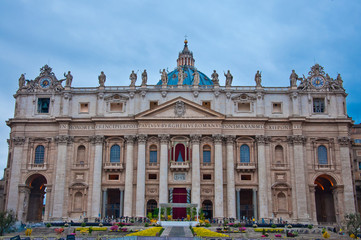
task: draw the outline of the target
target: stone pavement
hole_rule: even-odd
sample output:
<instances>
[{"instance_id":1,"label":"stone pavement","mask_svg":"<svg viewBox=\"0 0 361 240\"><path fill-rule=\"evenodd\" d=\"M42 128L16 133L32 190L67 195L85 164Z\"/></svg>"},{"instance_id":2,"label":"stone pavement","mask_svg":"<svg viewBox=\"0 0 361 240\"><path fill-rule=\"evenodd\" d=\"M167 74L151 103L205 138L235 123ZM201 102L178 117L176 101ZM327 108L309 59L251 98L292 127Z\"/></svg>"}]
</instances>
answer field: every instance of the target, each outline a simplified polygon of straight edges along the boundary
<instances>
[{"instance_id":1,"label":"stone pavement","mask_svg":"<svg viewBox=\"0 0 361 240\"><path fill-rule=\"evenodd\" d=\"M189 237L193 238L193 235L189 227L166 227L161 236L164 237L180 237L189 238Z\"/></svg>"}]
</instances>

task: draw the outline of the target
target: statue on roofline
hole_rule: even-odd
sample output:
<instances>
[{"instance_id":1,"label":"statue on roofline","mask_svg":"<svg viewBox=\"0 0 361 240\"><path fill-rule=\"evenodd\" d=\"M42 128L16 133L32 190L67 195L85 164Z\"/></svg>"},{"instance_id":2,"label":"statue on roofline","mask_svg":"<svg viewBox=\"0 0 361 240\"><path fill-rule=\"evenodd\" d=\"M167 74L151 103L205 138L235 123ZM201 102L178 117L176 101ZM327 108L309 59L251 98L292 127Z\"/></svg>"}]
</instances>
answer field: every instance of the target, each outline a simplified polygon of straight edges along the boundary
<instances>
[{"instance_id":1,"label":"statue on roofline","mask_svg":"<svg viewBox=\"0 0 361 240\"><path fill-rule=\"evenodd\" d=\"M134 87L137 79L137 75L134 71L133 69L132 71L129 78L131 81L130 86L133 87Z\"/></svg>"},{"instance_id":2,"label":"statue on roofline","mask_svg":"<svg viewBox=\"0 0 361 240\"><path fill-rule=\"evenodd\" d=\"M142 82L141 86L146 86L147 84L147 73L145 69L144 72L142 74Z\"/></svg>"},{"instance_id":3,"label":"statue on roofline","mask_svg":"<svg viewBox=\"0 0 361 240\"><path fill-rule=\"evenodd\" d=\"M224 73L224 75L226 78L225 86L228 87L230 87L232 83L233 79L233 77L231 73L230 74L230 70L228 70L226 75L226 73Z\"/></svg>"},{"instance_id":4,"label":"statue on roofline","mask_svg":"<svg viewBox=\"0 0 361 240\"><path fill-rule=\"evenodd\" d=\"M168 76L166 71L165 70L164 68L163 71L160 71L161 75L161 79L163 87L164 86L166 86L168 81Z\"/></svg>"},{"instance_id":5,"label":"statue on roofline","mask_svg":"<svg viewBox=\"0 0 361 240\"><path fill-rule=\"evenodd\" d=\"M217 72L215 71L217 70L214 70L211 76L212 77L212 81L215 86L219 86L219 76Z\"/></svg>"},{"instance_id":6,"label":"statue on roofline","mask_svg":"<svg viewBox=\"0 0 361 240\"><path fill-rule=\"evenodd\" d=\"M21 74L20 78L19 79L19 88L20 90L23 86L24 88L25 82L25 74Z\"/></svg>"},{"instance_id":7,"label":"statue on roofline","mask_svg":"<svg viewBox=\"0 0 361 240\"><path fill-rule=\"evenodd\" d=\"M98 77L99 83L100 88L101 87L105 87L104 86L106 80L106 76L102 70L101 73Z\"/></svg>"},{"instance_id":8,"label":"statue on roofline","mask_svg":"<svg viewBox=\"0 0 361 240\"><path fill-rule=\"evenodd\" d=\"M73 76L72 76L70 71L68 71L68 74L65 74L64 72L64 77L66 77L66 82L65 86L67 87L71 87L72 82L73 78Z\"/></svg>"},{"instance_id":9,"label":"statue on roofline","mask_svg":"<svg viewBox=\"0 0 361 240\"><path fill-rule=\"evenodd\" d=\"M257 87L262 87L261 84L262 79L261 78L261 71L260 73L258 69L257 72L255 75L256 88Z\"/></svg>"}]
</instances>

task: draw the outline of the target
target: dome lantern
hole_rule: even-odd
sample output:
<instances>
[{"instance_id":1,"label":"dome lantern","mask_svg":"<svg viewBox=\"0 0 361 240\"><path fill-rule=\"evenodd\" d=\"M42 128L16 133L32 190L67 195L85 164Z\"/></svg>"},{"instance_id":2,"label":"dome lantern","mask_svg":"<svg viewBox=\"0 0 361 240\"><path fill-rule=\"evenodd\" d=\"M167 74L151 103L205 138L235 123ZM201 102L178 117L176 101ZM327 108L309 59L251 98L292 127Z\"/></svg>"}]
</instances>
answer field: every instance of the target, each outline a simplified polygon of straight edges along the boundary
<instances>
[{"instance_id":1,"label":"dome lantern","mask_svg":"<svg viewBox=\"0 0 361 240\"><path fill-rule=\"evenodd\" d=\"M194 67L194 63L195 61L193 57L193 53L188 49L188 42L186 38L184 42L184 47L182 51L179 54L179 56L177 60L177 67L180 66L190 66Z\"/></svg>"}]
</instances>

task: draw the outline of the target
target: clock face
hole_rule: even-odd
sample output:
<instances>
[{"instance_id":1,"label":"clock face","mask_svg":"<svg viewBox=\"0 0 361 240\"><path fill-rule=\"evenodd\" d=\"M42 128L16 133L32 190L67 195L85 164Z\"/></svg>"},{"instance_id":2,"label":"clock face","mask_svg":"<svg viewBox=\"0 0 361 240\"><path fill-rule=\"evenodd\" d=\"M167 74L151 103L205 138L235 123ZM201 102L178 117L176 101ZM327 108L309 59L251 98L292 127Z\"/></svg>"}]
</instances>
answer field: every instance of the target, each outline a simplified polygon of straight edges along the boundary
<instances>
[{"instance_id":1,"label":"clock face","mask_svg":"<svg viewBox=\"0 0 361 240\"><path fill-rule=\"evenodd\" d=\"M40 81L40 86L43 88L48 88L50 86L51 80L48 78L42 78Z\"/></svg>"},{"instance_id":2,"label":"clock face","mask_svg":"<svg viewBox=\"0 0 361 240\"><path fill-rule=\"evenodd\" d=\"M316 87L317 88L319 88L323 86L325 82L324 78L320 76L317 76L313 77L311 81L312 81L312 85Z\"/></svg>"}]
</instances>

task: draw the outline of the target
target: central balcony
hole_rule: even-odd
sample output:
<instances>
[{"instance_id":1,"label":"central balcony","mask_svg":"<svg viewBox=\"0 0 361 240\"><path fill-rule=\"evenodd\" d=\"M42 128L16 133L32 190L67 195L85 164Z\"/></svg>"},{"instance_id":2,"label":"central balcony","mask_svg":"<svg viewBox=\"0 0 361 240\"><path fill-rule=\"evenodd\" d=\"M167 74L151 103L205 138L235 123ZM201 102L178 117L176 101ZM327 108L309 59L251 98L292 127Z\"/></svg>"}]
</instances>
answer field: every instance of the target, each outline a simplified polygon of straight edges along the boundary
<instances>
[{"instance_id":1,"label":"central balcony","mask_svg":"<svg viewBox=\"0 0 361 240\"><path fill-rule=\"evenodd\" d=\"M123 171L124 167L123 168L123 163L115 162L105 162L107 163L103 163L103 169L106 171Z\"/></svg>"},{"instance_id":2,"label":"central balcony","mask_svg":"<svg viewBox=\"0 0 361 240\"><path fill-rule=\"evenodd\" d=\"M188 171L190 167L190 163L188 162L181 162L171 161L170 164L170 170L173 171Z\"/></svg>"},{"instance_id":3,"label":"central balcony","mask_svg":"<svg viewBox=\"0 0 361 240\"><path fill-rule=\"evenodd\" d=\"M250 162L240 162L236 164L236 170L239 172L255 172L256 168L256 163Z\"/></svg>"}]
</instances>

